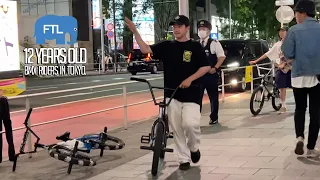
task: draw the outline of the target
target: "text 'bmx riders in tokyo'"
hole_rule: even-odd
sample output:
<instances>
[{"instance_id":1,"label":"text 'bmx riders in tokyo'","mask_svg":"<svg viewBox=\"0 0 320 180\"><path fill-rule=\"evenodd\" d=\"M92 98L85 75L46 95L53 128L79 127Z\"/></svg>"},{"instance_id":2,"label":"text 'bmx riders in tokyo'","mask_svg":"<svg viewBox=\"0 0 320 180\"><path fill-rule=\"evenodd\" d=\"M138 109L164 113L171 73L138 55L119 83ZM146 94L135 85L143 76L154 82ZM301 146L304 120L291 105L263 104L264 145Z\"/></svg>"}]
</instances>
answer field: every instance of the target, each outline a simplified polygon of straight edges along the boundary
<instances>
[{"instance_id":1,"label":"text 'bmx riders in tokyo'","mask_svg":"<svg viewBox=\"0 0 320 180\"><path fill-rule=\"evenodd\" d=\"M55 40L57 45L73 45L77 42L78 32L78 24L76 18L69 16L65 16L47 15L39 18L36 22L34 28L34 36L36 39L36 44L40 46L40 48L24 48L25 58L25 66L24 71L25 75L48 76L63 76L67 75L72 76L81 76L86 75L85 65L87 62L87 52L86 48L70 47L69 48L63 47L43 47L47 40ZM70 36L70 41L66 41L66 36L67 32Z\"/></svg>"}]
</instances>

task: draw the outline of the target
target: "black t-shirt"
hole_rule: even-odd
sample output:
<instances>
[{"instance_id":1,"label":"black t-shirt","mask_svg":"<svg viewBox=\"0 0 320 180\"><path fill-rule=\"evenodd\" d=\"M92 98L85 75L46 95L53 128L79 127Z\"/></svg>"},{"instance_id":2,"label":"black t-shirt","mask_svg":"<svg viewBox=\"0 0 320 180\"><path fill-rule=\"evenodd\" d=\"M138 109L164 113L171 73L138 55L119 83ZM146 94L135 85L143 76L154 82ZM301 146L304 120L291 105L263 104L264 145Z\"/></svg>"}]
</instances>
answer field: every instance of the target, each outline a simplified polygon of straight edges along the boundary
<instances>
[{"instance_id":1,"label":"black t-shirt","mask_svg":"<svg viewBox=\"0 0 320 180\"><path fill-rule=\"evenodd\" d=\"M198 69L205 66L209 66L209 62L204 49L199 42L190 40L185 42L171 41L164 41L154 45L150 46L153 53L153 58L163 61L164 67L164 84L166 88L170 88L174 89L180 85L183 81L198 71ZM181 102L191 102L195 103L200 104L202 100L201 93L201 86L200 79L193 81L192 85L193 84L197 84L197 86L191 86L185 89L178 89L178 90L173 98ZM165 97L171 97L173 91L165 91Z\"/></svg>"}]
</instances>

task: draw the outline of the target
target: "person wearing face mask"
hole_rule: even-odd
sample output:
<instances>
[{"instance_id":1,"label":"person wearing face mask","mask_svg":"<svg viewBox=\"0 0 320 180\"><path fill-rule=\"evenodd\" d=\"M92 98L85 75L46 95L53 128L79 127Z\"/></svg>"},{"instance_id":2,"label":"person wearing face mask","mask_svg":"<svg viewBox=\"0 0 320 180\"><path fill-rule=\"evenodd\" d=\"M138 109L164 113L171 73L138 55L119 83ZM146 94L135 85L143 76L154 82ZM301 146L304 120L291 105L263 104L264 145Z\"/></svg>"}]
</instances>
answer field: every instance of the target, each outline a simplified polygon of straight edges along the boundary
<instances>
[{"instance_id":1,"label":"person wearing face mask","mask_svg":"<svg viewBox=\"0 0 320 180\"><path fill-rule=\"evenodd\" d=\"M297 23L288 30L287 35L282 44L282 51L285 57L291 61L292 61L292 70L291 79L294 97L296 105L294 117L296 137L297 139L295 151L295 154L300 155L304 155L305 123L305 117L306 109L309 104L309 116L310 116L307 147L307 158L313 158L319 156L320 152L315 146L318 138L320 115L320 83L316 76L320 74L320 53L319 49L320 45L320 25L315 18L315 2L311 0L299 0L295 7L295 15Z\"/></svg>"},{"instance_id":2,"label":"person wearing face mask","mask_svg":"<svg viewBox=\"0 0 320 180\"><path fill-rule=\"evenodd\" d=\"M224 51L219 41L213 39L209 37L212 29L212 25L206 20L200 20L197 24L198 31L198 35L200 38L200 42L203 47L205 50L207 56L210 63L211 69L207 74L202 77L203 85L203 90L201 91L202 95L201 97L203 98L204 92L206 90L210 100L211 110L210 119L209 123L210 125L219 123L218 122L218 117L219 101L218 96L219 98L218 82L219 84L219 75L218 73L219 69L223 62L226 56L225 57ZM201 111L202 109L202 103L200 109Z\"/></svg>"}]
</instances>

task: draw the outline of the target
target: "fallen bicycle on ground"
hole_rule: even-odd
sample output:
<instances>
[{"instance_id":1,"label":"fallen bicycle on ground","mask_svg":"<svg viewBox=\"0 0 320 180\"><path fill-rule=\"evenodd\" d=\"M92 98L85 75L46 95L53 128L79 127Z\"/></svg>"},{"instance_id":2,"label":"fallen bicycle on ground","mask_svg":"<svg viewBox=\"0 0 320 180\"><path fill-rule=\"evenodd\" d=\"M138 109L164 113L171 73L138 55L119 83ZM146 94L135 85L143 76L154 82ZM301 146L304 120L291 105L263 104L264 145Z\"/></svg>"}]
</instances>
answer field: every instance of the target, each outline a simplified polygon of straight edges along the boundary
<instances>
[{"instance_id":1,"label":"fallen bicycle on ground","mask_svg":"<svg viewBox=\"0 0 320 180\"><path fill-rule=\"evenodd\" d=\"M68 174L70 174L73 165L90 166L96 166L96 161L84 153L90 153L94 149L100 149L100 157L102 157L105 149L114 150L118 150L124 148L125 144L121 139L111 136L107 134L107 127L104 128L104 132L97 134L90 134L74 139L70 139L70 132L66 132L61 135L56 137L56 139L63 141L58 143L49 145L39 144L40 138L28 125L28 122L33 108L30 108L25 119L24 124L26 128L24 135L22 144L21 144L19 153L15 155L15 159L13 165L13 173L16 169L16 166L18 158L21 154L25 154L36 153L38 148L42 148L48 151L49 155L54 158L69 163ZM29 152L25 152L24 150L29 134L30 133L35 136L37 140L34 144L34 150ZM108 144L109 140L116 144Z\"/></svg>"}]
</instances>

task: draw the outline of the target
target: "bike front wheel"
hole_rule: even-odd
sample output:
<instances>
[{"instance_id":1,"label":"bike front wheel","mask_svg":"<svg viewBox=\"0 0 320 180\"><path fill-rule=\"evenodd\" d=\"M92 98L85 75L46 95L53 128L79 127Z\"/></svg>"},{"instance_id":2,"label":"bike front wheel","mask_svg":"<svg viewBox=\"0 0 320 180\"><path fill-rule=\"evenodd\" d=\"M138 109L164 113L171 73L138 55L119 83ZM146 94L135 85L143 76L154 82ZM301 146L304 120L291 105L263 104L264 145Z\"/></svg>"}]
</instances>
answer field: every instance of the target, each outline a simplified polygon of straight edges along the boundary
<instances>
[{"instance_id":1,"label":"bike front wheel","mask_svg":"<svg viewBox=\"0 0 320 180\"><path fill-rule=\"evenodd\" d=\"M92 144L92 147L95 149L99 149L104 148L102 149L116 150L123 149L125 145L124 141L116 137L108 135L108 134L101 133L99 134L89 134L77 139L78 140L83 142Z\"/></svg>"},{"instance_id":2,"label":"bike front wheel","mask_svg":"<svg viewBox=\"0 0 320 180\"><path fill-rule=\"evenodd\" d=\"M152 169L151 169L153 177L154 176L156 176L158 171L158 166L160 157L163 150L163 144L164 130L165 132L163 125L160 123L158 123L156 127L156 131L154 144L153 149L153 154Z\"/></svg>"},{"instance_id":3,"label":"bike front wheel","mask_svg":"<svg viewBox=\"0 0 320 180\"><path fill-rule=\"evenodd\" d=\"M250 110L252 114L256 116L257 115L260 113L263 107L265 98L264 96L263 87L260 86L256 88L253 92L251 96L250 103ZM255 108L256 102L260 103L258 104L258 108L256 111ZM257 95L261 94L260 97Z\"/></svg>"},{"instance_id":4,"label":"bike front wheel","mask_svg":"<svg viewBox=\"0 0 320 180\"><path fill-rule=\"evenodd\" d=\"M73 152L74 151L66 147L59 145L57 145L49 149L49 155L54 158L59 160L62 161L73 164L84 166L94 166L96 165L96 161L95 161L88 156L82 153L78 152L76 152L74 156L72 156Z\"/></svg>"}]
</instances>

